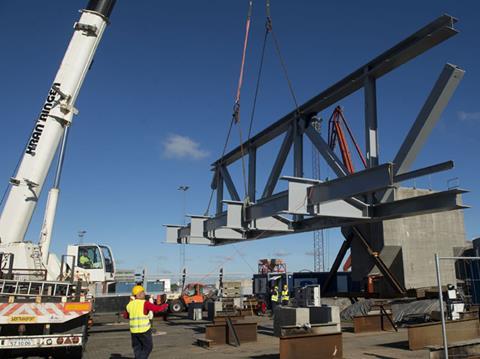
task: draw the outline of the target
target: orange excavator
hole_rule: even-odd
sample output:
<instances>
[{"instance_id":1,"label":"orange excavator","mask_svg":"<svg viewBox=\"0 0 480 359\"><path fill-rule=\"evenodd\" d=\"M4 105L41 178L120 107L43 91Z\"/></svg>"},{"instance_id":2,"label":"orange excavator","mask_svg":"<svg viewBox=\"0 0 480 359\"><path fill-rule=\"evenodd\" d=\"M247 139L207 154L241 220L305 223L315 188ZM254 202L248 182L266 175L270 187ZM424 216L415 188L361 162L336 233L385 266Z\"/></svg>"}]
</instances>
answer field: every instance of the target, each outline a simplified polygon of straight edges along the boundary
<instances>
[{"instance_id":1,"label":"orange excavator","mask_svg":"<svg viewBox=\"0 0 480 359\"><path fill-rule=\"evenodd\" d=\"M367 164L364 156L348 124L341 107L337 105L330 118L328 124L328 144L331 150L335 150L337 143L338 143L343 163L350 175L353 174L355 171L350 151L344 129L345 128L354 146L359 157L365 168L367 168ZM351 267L351 254L345 262L343 266L343 270L346 271Z\"/></svg>"}]
</instances>

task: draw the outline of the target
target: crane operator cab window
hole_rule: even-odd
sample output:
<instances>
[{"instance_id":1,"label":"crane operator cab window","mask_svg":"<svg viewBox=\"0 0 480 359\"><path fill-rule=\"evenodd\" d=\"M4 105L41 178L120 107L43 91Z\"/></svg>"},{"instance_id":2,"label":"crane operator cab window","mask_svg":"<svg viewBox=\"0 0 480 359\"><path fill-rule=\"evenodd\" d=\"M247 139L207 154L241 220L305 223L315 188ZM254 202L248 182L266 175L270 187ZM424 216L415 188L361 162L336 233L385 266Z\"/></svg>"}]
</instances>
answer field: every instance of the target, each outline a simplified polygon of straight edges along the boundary
<instances>
[{"instance_id":1,"label":"crane operator cab window","mask_svg":"<svg viewBox=\"0 0 480 359\"><path fill-rule=\"evenodd\" d=\"M102 268L102 259L101 254L98 247L94 246L83 246L79 247L78 258L78 264L77 264L80 268L87 269L98 269Z\"/></svg>"},{"instance_id":2,"label":"crane operator cab window","mask_svg":"<svg viewBox=\"0 0 480 359\"><path fill-rule=\"evenodd\" d=\"M113 273L114 271L114 265L112 255L110 249L106 246L100 246L100 247L102 251L105 263L105 271L108 273Z\"/></svg>"},{"instance_id":3,"label":"crane operator cab window","mask_svg":"<svg viewBox=\"0 0 480 359\"><path fill-rule=\"evenodd\" d=\"M187 290L186 291L187 296L191 296L190 297L195 295L196 294L195 291L195 287L193 286L188 286Z\"/></svg>"}]
</instances>

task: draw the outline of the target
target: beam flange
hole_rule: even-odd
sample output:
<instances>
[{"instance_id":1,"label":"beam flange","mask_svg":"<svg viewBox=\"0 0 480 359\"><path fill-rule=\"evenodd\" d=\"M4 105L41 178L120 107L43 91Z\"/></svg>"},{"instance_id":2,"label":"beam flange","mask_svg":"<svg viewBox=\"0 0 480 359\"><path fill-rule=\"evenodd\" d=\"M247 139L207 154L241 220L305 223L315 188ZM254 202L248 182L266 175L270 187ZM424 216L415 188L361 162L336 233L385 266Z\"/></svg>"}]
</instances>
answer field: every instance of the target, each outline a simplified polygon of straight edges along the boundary
<instances>
[{"instance_id":1,"label":"beam flange","mask_svg":"<svg viewBox=\"0 0 480 359\"><path fill-rule=\"evenodd\" d=\"M264 198L271 196L273 193L281 172L284 165L293 142L293 128L290 128L287 132L285 136L279 151L272 169L264 189L262 196Z\"/></svg>"},{"instance_id":2,"label":"beam flange","mask_svg":"<svg viewBox=\"0 0 480 359\"><path fill-rule=\"evenodd\" d=\"M330 167L335 173L338 177L342 177L348 175L348 171L338 156L330 149L328 145L318 132L314 130L313 126L309 126L305 131L310 140L320 153Z\"/></svg>"},{"instance_id":3,"label":"beam flange","mask_svg":"<svg viewBox=\"0 0 480 359\"><path fill-rule=\"evenodd\" d=\"M455 65L450 64L446 64L444 68L425 103L400 148L393 162L395 163L395 175L407 172L411 167L418 154L441 115L464 75L464 71Z\"/></svg>"},{"instance_id":4,"label":"beam flange","mask_svg":"<svg viewBox=\"0 0 480 359\"><path fill-rule=\"evenodd\" d=\"M223 166L220 167L220 172L225 183L228 191L232 200L235 201L240 201L240 197L237 191L229 172L227 168Z\"/></svg>"},{"instance_id":5,"label":"beam flange","mask_svg":"<svg viewBox=\"0 0 480 359\"><path fill-rule=\"evenodd\" d=\"M452 210L468 208L468 206L464 206L462 203L461 195L469 191L459 189L447 190L449 191L435 192L427 195L417 196L405 199L373 205L370 209L370 213L371 217L381 220L406 217Z\"/></svg>"},{"instance_id":6,"label":"beam flange","mask_svg":"<svg viewBox=\"0 0 480 359\"><path fill-rule=\"evenodd\" d=\"M393 180L396 184L413 178L416 178L452 169L454 166L454 161L447 161L441 163L422 168L394 176Z\"/></svg>"},{"instance_id":7,"label":"beam flange","mask_svg":"<svg viewBox=\"0 0 480 359\"><path fill-rule=\"evenodd\" d=\"M393 163L387 163L382 165L374 167L343 177L320 183L310 187L307 196L310 205L336 200L342 200L347 198L369 193L384 189L393 186Z\"/></svg>"}]
</instances>

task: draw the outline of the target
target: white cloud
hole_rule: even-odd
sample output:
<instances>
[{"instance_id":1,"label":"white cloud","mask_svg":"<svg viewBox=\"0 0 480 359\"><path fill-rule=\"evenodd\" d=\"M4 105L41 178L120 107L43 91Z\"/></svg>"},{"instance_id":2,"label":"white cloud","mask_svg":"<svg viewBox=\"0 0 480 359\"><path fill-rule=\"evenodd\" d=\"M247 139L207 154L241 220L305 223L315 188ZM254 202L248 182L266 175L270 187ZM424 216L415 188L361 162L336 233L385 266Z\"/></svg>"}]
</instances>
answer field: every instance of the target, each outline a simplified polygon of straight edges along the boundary
<instances>
[{"instance_id":1,"label":"white cloud","mask_svg":"<svg viewBox=\"0 0 480 359\"><path fill-rule=\"evenodd\" d=\"M458 115L458 119L462 121L480 121L480 111L478 112L470 112L460 111L456 114Z\"/></svg>"},{"instance_id":2,"label":"white cloud","mask_svg":"<svg viewBox=\"0 0 480 359\"><path fill-rule=\"evenodd\" d=\"M179 159L188 158L196 160L205 158L209 155L209 151L202 149L199 143L186 136L182 136L177 134L170 134L167 138L163 143L163 153L164 157L171 159Z\"/></svg>"}]
</instances>

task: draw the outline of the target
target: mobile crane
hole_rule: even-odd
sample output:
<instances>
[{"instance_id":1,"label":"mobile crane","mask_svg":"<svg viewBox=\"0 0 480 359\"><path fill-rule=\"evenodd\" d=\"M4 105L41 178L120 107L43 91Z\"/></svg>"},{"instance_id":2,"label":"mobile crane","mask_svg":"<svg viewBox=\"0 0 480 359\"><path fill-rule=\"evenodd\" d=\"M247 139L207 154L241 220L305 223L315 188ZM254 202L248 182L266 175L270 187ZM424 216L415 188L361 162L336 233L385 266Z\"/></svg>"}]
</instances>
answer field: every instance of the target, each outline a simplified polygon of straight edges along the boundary
<instances>
[{"instance_id":1,"label":"mobile crane","mask_svg":"<svg viewBox=\"0 0 480 359\"><path fill-rule=\"evenodd\" d=\"M22 350L22 356L30 349L46 349L50 355L52 350L68 350L68 357L81 357L86 339L87 324L92 307L91 301L84 299L94 292L106 292L114 278L115 266L110 247L96 244L70 245L60 261L50 250L53 226L59 193L59 185L68 133L73 117L77 112L75 102L115 5L115 0L90 0L81 13L79 21L74 24L74 32L63 59L29 138L16 174L10 181L9 193L0 216L0 358L5 350ZM59 152L54 186L49 193L39 243L24 241L26 233L47 175L57 152ZM86 287L82 282L91 285Z\"/></svg>"}]
</instances>

